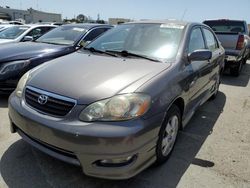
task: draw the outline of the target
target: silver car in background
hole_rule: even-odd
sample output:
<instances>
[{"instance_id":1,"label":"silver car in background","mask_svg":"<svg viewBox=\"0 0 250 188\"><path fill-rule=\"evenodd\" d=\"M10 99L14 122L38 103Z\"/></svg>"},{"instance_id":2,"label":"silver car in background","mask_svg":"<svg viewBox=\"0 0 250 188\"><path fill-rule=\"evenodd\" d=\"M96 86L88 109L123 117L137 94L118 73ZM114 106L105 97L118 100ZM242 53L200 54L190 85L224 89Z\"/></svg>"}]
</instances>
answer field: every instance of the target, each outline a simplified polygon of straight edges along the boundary
<instances>
[{"instance_id":1,"label":"silver car in background","mask_svg":"<svg viewBox=\"0 0 250 188\"><path fill-rule=\"evenodd\" d=\"M126 179L134 176L149 166L154 163L161 164L168 159L174 146L179 130L184 128L198 107L211 98L215 98L219 90L221 68L224 61L224 49L219 43L212 29L203 24L172 21L146 21L119 25L108 31L81 50L72 54L59 58L44 64L26 73L20 80L16 90L9 98L9 111L11 131L19 133L25 141L42 151L56 158L82 167L84 173L91 176L109 179Z\"/></svg>"},{"instance_id":2,"label":"silver car in background","mask_svg":"<svg viewBox=\"0 0 250 188\"><path fill-rule=\"evenodd\" d=\"M18 42L22 42L31 41L38 38L52 29L56 28L58 26L50 25L13 25L9 27L0 32L0 45L3 44L13 43ZM1 24L0 26L1 28Z\"/></svg>"}]
</instances>

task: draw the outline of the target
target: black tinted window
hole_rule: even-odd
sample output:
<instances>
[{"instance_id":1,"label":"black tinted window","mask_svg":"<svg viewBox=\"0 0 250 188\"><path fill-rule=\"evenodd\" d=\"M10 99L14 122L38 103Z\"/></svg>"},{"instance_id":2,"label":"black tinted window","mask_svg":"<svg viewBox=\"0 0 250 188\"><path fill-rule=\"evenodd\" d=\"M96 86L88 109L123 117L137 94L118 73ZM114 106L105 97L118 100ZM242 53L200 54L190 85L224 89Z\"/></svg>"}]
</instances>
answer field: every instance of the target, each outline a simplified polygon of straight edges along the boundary
<instances>
[{"instance_id":1,"label":"black tinted window","mask_svg":"<svg viewBox=\"0 0 250 188\"><path fill-rule=\"evenodd\" d=\"M107 28L99 28L92 30L84 39L84 41L92 41L93 40L103 33L109 29Z\"/></svg>"},{"instance_id":2,"label":"black tinted window","mask_svg":"<svg viewBox=\"0 0 250 188\"><path fill-rule=\"evenodd\" d=\"M200 28L196 28L194 29L193 29L191 34L190 37L188 48L188 52L191 53L196 50L203 49L205 49L205 45L202 33Z\"/></svg>"}]
</instances>

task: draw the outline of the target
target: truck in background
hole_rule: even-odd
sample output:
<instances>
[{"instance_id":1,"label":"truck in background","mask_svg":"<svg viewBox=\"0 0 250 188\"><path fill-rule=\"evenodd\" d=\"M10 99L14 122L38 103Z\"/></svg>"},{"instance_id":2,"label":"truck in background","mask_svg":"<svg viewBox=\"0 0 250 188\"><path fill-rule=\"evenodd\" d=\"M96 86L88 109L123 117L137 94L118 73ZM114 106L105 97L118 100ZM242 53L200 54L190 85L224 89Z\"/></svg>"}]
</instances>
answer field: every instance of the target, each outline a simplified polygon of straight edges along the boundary
<instances>
[{"instance_id":1,"label":"truck in background","mask_svg":"<svg viewBox=\"0 0 250 188\"><path fill-rule=\"evenodd\" d=\"M203 22L205 24L211 27L214 31L225 50L225 69L229 68L230 70L231 75L235 76L239 76L240 72L242 68L243 64L245 64L247 60L250 56L250 39L249 35L250 35L248 27L246 21L236 20L219 19L217 20L207 20Z\"/></svg>"}]
</instances>

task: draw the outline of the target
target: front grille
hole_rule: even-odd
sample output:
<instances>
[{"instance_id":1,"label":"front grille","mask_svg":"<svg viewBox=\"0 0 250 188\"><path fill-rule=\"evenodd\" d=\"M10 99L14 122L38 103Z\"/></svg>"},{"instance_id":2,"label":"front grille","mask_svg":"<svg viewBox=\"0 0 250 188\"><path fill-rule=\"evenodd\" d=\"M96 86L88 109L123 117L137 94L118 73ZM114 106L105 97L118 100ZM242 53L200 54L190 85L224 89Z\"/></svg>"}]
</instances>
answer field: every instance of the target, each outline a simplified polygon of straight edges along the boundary
<instances>
[{"instance_id":1,"label":"front grille","mask_svg":"<svg viewBox=\"0 0 250 188\"><path fill-rule=\"evenodd\" d=\"M68 114L72 109L75 106L76 102L75 100L58 95L41 90L36 88L30 87L28 86L25 91L25 100L28 105L34 109L40 112L51 115L56 116L64 116ZM45 103L43 104L39 103L39 97L41 96L45 96L47 99Z\"/></svg>"}]
</instances>

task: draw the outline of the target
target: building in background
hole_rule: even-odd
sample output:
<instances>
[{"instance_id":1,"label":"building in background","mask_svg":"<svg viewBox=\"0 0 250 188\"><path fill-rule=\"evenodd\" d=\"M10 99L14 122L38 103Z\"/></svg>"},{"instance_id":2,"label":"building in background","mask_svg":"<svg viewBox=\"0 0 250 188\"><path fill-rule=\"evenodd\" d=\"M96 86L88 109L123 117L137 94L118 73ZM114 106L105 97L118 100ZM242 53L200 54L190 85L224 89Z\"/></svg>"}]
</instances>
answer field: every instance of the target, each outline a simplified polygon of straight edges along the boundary
<instances>
[{"instance_id":1,"label":"building in background","mask_svg":"<svg viewBox=\"0 0 250 188\"><path fill-rule=\"evenodd\" d=\"M109 18L109 24L114 25L116 25L128 22L133 21L131 19L119 18Z\"/></svg>"},{"instance_id":2,"label":"building in background","mask_svg":"<svg viewBox=\"0 0 250 188\"><path fill-rule=\"evenodd\" d=\"M6 8L0 7L0 19L5 20L19 20L21 19L25 21L25 23L29 23L46 22L60 22L62 21L62 17L61 14L51 13L40 11L36 10L31 8L27 10L24 10L14 9L7 7Z\"/></svg>"}]
</instances>

